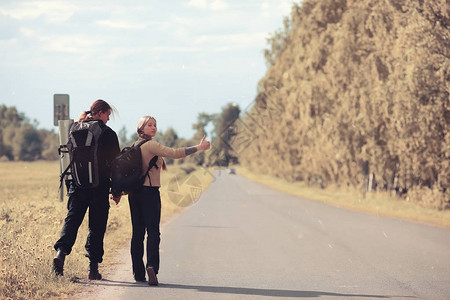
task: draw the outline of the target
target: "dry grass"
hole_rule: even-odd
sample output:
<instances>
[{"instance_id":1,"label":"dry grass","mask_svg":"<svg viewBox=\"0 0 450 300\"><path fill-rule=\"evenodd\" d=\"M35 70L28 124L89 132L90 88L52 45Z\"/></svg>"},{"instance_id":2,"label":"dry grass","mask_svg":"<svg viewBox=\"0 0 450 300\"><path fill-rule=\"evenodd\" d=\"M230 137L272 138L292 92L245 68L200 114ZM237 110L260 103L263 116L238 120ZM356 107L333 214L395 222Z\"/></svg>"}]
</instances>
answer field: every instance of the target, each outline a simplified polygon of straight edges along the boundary
<instances>
[{"instance_id":1,"label":"dry grass","mask_svg":"<svg viewBox=\"0 0 450 300\"><path fill-rule=\"evenodd\" d=\"M259 182L277 190L307 199L324 202L336 206L366 213L373 214L402 219L435 226L450 228L450 210L441 210L425 207L417 203L413 203L401 198L394 196L390 196L387 192L374 193L370 193L363 197L361 193L355 190L332 187L324 189L310 187L301 182L288 182L284 180L266 175L256 174L240 166L238 170L240 174L254 181Z\"/></svg>"},{"instance_id":2,"label":"dry grass","mask_svg":"<svg viewBox=\"0 0 450 300\"><path fill-rule=\"evenodd\" d=\"M87 274L88 259L84 256L85 252L84 247L88 231L87 224L87 215L80 228L72 253L66 258L65 271L65 277L57 277L52 274L51 265L55 253L53 246L59 236L67 210L67 196L62 203L59 199L58 186L59 162L0 162L0 229L2 233L0 240L0 257L1 261L0 278L0 299L29 299L64 298L69 296L82 287L76 282L81 278L86 278ZM105 268L114 263L115 250L127 246L131 235L131 227L127 197L125 195L117 207L112 200L105 240L105 253L104 262L99 268ZM164 220L183 209L170 201L167 192L167 184L176 174L180 181L185 176L190 176L178 167L169 167L169 171L162 174L162 184L161 195L163 204L162 215ZM213 179L200 169L189 175L195 174L205 189Z\"/></svg>"}]
</instances>

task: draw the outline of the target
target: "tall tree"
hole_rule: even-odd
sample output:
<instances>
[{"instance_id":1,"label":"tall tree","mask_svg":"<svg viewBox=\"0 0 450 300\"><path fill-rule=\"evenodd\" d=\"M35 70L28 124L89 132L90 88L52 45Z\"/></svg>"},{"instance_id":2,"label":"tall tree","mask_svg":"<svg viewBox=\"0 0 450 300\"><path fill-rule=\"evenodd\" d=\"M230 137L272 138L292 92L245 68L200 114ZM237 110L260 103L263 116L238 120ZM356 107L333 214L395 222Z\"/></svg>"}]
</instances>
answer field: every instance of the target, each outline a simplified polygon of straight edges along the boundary
<instances>
[{"instance_id":1,"label":"tall tree","mask_svg":"<svg viewBox=\"0 0 450 300\"><path fill-rule=\"evenodd\" d=\"M395 189L402 192L409 191L413 200L433 202L436 207L450 207L449 128L450 109L448 88L450 64L450 19L448 5L444 0L403 1L371 0L354 1L344 0L305 0L300 4L293 4L289 22L285 22L284 31L278 31L268 40L269 48L265 54L269 69L259 82L254 106L242 119L251 140L246 150L239 154L239 161L250 168L290 180L301 180L324 187L329 184L361 186L365 189ZM426 200L427 189L435 192L432 201ZM278 157L276 161L266 157Z\"/></svg>"},{"instance_id":2,"label":"tall tree","mask_svg":"<svg viewBox=\"0 0 450 300\"><path fill-rule=\"evenodd\" d=\"M215 132L216 136L213 140L212 145L211 154L209 158L211 163L214 164L224 166L238 162L237 156L233 148L232 142L236 135L237 131L236 125L237 126L236 122L239 118L240 110L239 106L235 103L229 103L222 108L222 111L215 121Z\"/></svg>"}]
</instances>

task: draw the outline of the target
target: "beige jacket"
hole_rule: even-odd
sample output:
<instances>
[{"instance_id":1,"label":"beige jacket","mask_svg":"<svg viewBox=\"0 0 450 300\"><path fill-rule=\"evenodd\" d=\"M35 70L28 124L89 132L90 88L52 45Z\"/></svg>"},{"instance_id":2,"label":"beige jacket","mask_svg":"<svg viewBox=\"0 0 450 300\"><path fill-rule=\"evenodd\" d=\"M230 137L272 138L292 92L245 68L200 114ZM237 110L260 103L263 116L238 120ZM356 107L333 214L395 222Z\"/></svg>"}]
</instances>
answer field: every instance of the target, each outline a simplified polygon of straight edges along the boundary
<instances>
[{"instance_id":1,"label":"beige jacket","mask_svg":"<svg viewBox=\"0 0 450 300\"><path fill-rule=\"evenodd\" d=\"M158 157L156 164L158 168L153 167L149 173L151 180L151 186L160 186L160 173L163 163L163 157L178 159L186 156L185 152L185 148L178 148L176 149L164 146L154 140L150 140L141 146L142 160L142 174L144 174L148 167L150 161L156 154ZM144 183L144 186L150 186L149 178L147 176ZM143 139L139 139L135 144L137 145Z\"/></svg>"}]
</instances>

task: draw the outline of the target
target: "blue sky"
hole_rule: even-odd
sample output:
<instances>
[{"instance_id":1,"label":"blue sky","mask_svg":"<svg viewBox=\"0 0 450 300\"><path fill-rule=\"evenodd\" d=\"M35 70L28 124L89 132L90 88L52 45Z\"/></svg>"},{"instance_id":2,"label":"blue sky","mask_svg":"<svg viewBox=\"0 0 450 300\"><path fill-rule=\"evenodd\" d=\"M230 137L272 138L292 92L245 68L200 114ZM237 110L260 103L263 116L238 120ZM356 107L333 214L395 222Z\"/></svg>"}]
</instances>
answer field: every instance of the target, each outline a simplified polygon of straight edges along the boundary
<instances>
[{"instance_id":1,"label":"blue sky","mask_svg":"<svg viewBox=\"0 0 450 300\"><path fill-rule=\"evenodd\" d=\"M113 105L120 112L107 124L118 132L125 125L129 135L134 132L139 118L144 115L152 115L157 119L159 130L165 130L172 126L180 137L190 138L193 134L192 124L196 122L198 113L219 113L224 105L231 102L238 103L243 110L251 104L256 94L257 82L264 76L266 69L263 52L268 47L267 38L282 27L283 18L289 15L293 1L281 0L159 0L73 1L51 0L1 0L0 5L0 104L14 106L32 120L37 120L40 128L58 130L53 124L53 94L70 94L70 117L77 119L82 110L87 110L95 99L101 98Z\"/></svg>"}]
</instances>

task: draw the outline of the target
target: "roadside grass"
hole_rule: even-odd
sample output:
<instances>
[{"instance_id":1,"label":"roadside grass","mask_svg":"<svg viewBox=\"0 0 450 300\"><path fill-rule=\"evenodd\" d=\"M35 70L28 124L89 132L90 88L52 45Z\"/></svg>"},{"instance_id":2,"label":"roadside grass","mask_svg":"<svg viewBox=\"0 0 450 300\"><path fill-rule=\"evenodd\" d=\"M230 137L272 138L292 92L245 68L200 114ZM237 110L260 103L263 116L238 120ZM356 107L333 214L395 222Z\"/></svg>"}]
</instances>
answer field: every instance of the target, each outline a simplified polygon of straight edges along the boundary
<instances>
[{"instance_id":1,"label":"roadside grass","mask_svg":"<svg viewBox=\"0 0 450 300\"><path fill-rule=\"evenodd\" d=\"M87 278L88 259L84 256L85 252L84 247L88 231L87 224L87 215L81 226L72 252L66 259L64 277L56 277L51 270L52 261L55 254L53 245L58 238L67 212L67 196L62 203L59 199L59 162L0 162L0 259L0 299L60 299L69 297L85 287L76 282ZM278 190L311 200L320 201L336 206L368 213L403 219L421 223L450 228L450 210L442 211L425 207L390 196L386 193L370 193L364 197L354 190L331 187L326 189L312 188L300 183L291 183L273 177L252 173L242 167L238 167L238 173L249 178ZM161 182L162 218L164 222L182 211L184 207L192 205L200 194L207 188L213 179L212 175L206 170L183 164L169 167L168 172L162 172ZM117 207L112 200L105 240L105 256L100 271L115 264L116 250L128 246L131 235L131 226L127 196L125 195Z\"/></svg>"},{"instance_id":2,"label":"roadside grass","mask_svg":"<svg viewBox=\"0 0 450 300\"><path fill-rule=\"evenodd\" d=\"M450 228L450 210L440 210L414 203L398 197L394 195L392 196L387 192L379 192L367 193L364 198L361 192L351 188L342 188L333 186L322 189L308 186L302 182L291 182L271 176L254 173L243 167L237 167L238 174L282 192L290 194L307 199L322 202L339 207L371 214L406 220L438 227Z\"/></svg>"},{"instance_id":3,"label":"roadside grass","mask_svg":"<svg viewBox=\"0 0 450 300\"><path fill-rule=\"evenodd\" d=\"M67 210L67 195L63 201L59 201L59 162L0 162L0 228L1 232L0 243L0 299L45 299L66 298L84 287L76 283L81 279L87 279L88 260L85 256L84 246L88 232L88 217L86 213L85 219L78 232L77 239L71 254L66 257L64 277L56 277L52 272L52 263L55 252L53 245L59 237ZM105 252L104 261L100 266L100 272L116 263L115 258L118 249L128 246L131 235L131 223L127 196L123 196L118 206L112 200L104 244ZM169 167L168 172L162 172L162 186L161 190L162 208L162 222L182 211L183 206L177 204L169 194L168 183L176 176L180 182L184 182L189 177L194 177L200 184L202 188L200 192L204 191L213 179L203 170L192 166L181 165ZM181 186L177 194L189 193L189 187Z\"/></svg>"}]
</instances>

